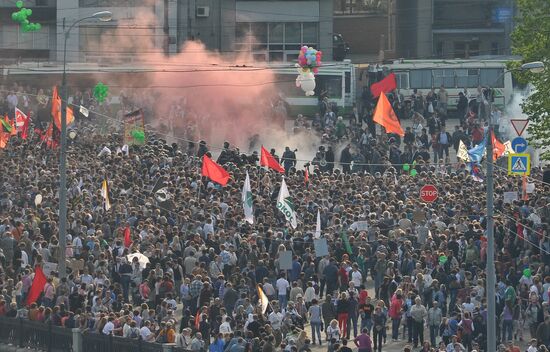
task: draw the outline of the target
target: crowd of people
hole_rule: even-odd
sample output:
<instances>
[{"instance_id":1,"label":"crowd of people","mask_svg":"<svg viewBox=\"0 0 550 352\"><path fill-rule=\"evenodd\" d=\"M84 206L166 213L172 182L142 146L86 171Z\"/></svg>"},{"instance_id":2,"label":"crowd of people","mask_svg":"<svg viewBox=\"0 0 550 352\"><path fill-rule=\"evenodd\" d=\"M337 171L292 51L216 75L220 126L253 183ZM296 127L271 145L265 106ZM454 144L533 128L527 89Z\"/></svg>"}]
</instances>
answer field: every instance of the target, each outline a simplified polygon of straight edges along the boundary
<instances>
[{"instance_id":1,"label":"crowd of people","mask_svg":"<svg viewBox=\"0 0 550 352\"><path fill-rule=\"evenodd\" d=\"M123 151L120 134L81 133L68 145L68 211L67 248L59 246L58 153L42 144L39 134L31 133L27 141L15 136L1 152L0 237L0 316L40 321L92 333L138 338L151 342L172 343L192 351L306 351L321 345L330 352L390 350L397 340L405 341L404 351L485 351L487 321L494 318L498 327L499 350L517 352L520 340L530 341L528 352L545 352L550 345L550 206L550 184L543 181L543 170L534 167L529 181L535 190L521 196L521 180L507 175L498 165L495 171L495 225L497 288L497 316L487 317L485 261L487 256L485 182L475 181L463 162L450 162L442 138L451 146L456 137L446 134L437 107L420 118L428 120L401 137L378 132L367 117L353 118L343 126L334 106L322 105L318 117L298 117L295 127L317 130L323 143L313 161L300 160L300 153L289 147L269 146L286 171L285 179L299 223L294 230L276 206L282 175L259 166L256 155L237 153L229 143L220 148L202 143L167 143L161 135L148 130L146 144ZM28 111L41 104L39 91L16 86L2 87L0 105L7 112L15 106ZM66 251L68 275L52 270L40 298L29 305L27 299L37 265L44 268L57 264L60 251ZM215 155L232 177L225 188L200 175L201 155ZM247 171L250 176L253 196L254 225L244 220L241 192ZM476 144L476 127L484 123L474 112L458 130L469 144ZM420 201L418 191L425 184L436 184L440 195L432 204ZM315 236L317 213L329 253L321 255ZM75 128L81 131L94 124L93 118L77 118ZM107 210L100 186L107 179L111 209ZM289 271L282 259L287 250L292 252ZM265 311L258 298L264 292L269 302ZM163 197L154 192L158 183L165 185ZM337 161L338 141L345 145ZM126 231L130 231L130 243L125 243ZM98 154L106 146L111 152ZM141 262L139 252L149 259ZM306 181L304 165L309 168Z\"/></svg>"}]
</instances>

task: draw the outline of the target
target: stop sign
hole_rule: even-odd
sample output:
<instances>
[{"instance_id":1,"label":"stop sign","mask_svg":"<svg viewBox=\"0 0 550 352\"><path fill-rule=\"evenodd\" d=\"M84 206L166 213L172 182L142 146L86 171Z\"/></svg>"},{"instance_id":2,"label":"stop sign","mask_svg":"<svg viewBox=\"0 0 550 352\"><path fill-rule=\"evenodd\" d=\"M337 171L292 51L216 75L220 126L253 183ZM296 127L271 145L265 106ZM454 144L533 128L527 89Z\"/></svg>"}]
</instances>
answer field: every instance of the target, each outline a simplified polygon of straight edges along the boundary
<instances>
[{"instance_id":1,"label":"stop sign","mask_svg":"<svg viewBox=\"0 0 550 352\"><path fill-rule=\"evenodd\" d=\"M422 201L427 202L433 202L437 199L438 195L438 191L436 187L433 185L430 184L423 186L420 191L420 197Z\"/></svg>"}]
</instances>

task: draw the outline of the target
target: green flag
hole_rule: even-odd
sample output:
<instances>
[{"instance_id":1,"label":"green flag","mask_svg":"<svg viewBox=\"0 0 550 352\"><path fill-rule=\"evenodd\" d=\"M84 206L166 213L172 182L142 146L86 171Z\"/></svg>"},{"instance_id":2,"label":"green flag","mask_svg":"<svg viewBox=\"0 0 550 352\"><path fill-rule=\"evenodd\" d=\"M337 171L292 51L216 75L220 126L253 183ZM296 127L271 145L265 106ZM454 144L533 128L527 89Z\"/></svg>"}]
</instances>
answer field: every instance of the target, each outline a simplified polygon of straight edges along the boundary
<instances>
[{"instance_id":1,"label":"green flag","mask_svg":"<svg viewBox=\"0 0 550 352\"><path fill-rule=\"evenodd\" d=\"M353 254L353 253L347 234L343 229L340 235L340 236L344 244L344 246L349 255Z\"/></svg>"},{"instance_id":2,"label":"green flag","mask_svg":"<svg viewBox=\"0 0 550 352\"><path fill-rule=\"evenodd\" d=\"M0 123L1 121L3 128L7 131L5 132L11 133L12 129L12 127L8 120L6 119L8 118L4 119L3 120L0 116Z\"/></svg>"}]
</instances>

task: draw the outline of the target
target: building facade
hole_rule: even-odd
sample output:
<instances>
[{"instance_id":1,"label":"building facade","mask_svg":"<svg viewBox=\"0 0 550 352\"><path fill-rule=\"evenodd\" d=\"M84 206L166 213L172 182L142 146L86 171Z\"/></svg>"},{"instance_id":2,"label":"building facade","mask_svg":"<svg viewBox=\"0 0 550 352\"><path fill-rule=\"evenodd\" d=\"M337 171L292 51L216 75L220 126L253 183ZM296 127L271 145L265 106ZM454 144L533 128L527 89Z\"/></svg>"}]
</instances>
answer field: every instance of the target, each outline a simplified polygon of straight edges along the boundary
<instances>
[{"instance_id":1,"label":"building facade","mask_svg":"<svg viewBox=\"0 0 550 352\"><path fill-rule=\"evenodd\" d=\"M468 58L480 56L510 55L510 35L513 28L513 19L515 12L512 0L395 0L393 11L396 18L397 37L396 52L398 57L423 59L434 58Z\"/></svg>"},{"instance_id":2,"label":"building facade","mask_svg":"<svg viewBox=\"0 0 550 352\"><path fill-rule=\"evenodd\" d=\"M254 0L50 0L25 0L25 7L33 9L32 21L42 23L42 29L34 33L23 33L17 24L11 20L11 13L17 10L12 0L0 0L0 59L10 59L60 61L63 54L64 30L76 20L107 9L113 13L113 20L109 22L86 21L73 28L67 43L67 60L74 62L95 62L103 60L139 60L140 53L145 51L158 52L168 55L177 53L187 40L200 40L208 49L228 55L251 51L255 60L272 62L276 61L289 62L297 58L301 44L311 46L323 51L326 57L332 57L333 25L333 0Z\"/></svg>"}]
</instances>

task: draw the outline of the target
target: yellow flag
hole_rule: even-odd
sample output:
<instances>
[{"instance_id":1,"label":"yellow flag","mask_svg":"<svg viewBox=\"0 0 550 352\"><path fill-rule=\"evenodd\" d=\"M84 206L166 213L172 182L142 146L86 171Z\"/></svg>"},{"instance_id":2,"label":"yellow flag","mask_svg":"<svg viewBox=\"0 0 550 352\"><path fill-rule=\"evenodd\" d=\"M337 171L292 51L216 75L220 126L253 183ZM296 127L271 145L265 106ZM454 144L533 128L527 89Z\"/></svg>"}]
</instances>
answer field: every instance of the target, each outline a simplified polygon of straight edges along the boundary
<instances>
[{"instance_id":1,"label":"yellow flag","mask_svg":"<svg viewBox=\"0 0 550 352\"><path fill-rule=\"evenodd\" d=\"M262 313L263 314L265 313L269 304L269 300L268 298L263 291L260 285L257 286L257 287L259 299L259 304L261 305Z\"/></svg>"}]
</instances>

